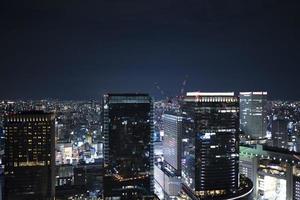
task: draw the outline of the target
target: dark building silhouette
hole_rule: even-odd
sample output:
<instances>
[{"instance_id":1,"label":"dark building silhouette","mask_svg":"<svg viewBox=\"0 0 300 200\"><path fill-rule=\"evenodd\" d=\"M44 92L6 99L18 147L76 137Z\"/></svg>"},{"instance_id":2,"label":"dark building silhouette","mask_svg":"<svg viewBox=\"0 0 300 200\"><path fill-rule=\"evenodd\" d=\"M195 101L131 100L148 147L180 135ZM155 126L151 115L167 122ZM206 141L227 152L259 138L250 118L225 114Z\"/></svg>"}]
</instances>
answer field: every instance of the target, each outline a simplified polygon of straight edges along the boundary
<instances>
[{"instance_id":1,"label":"dark building silhouette","mask_svg":"<svg viewBox=\"0 0 300 200\"><path fill-rule=\"evenodd\" d=\"M55 187L54 165L55 165L54 151L55 139L55 120L53 115L51 114L40 111L32 111L16 114L11 114L5 117L4 121L5 137L5 172L4 195L4 199L9 200L13 200L26 199L35 200L54 199Z\"/></svg>"},{"instance_id":2,"label":"dark building silhouette","mask_svg":"<svg viewBox=\"0 0 300 200\"><path fill-rule=\"evenodd\" d=\"M221 196L228 196L237 193L239 185L239 144L238 140L239 120L239 99L232 93L207 93L193 92L187 94L182 103L182 112L184 116L183 121L184 130L182 135L183 139L182 177L183 183L183 187L187 192L199 198L214 199L212 198L222 199Z\"/></svg>"},{"instance_id":3,"label":"dark building silhouette","mask_svg":"<svg viewBox=\"0 0 300 200\"><path fill-rule=\"evenodd\" d=\"M153 109L152 100L150 96L146 94L106 94L103 99L103 115L104 125L103 129L104 133L104 166L106 170L104 178L104 198L109 199L116 197L123 199L141 199L152 198L154 188L153 183Z\"/></svg>"},{"instance_id":4,"label":"dark building silhouette","mask_svg":"<svg viewBox=\"0 0 300 200\"><path fill-rule=\"evenodd\" d=\"M275 120L272 120L272 127L271 131L272 135L272 139L273 147L288 149L289 134L288 133L288 125L289 121L286 119L281 119L279 118Z\"/></svg>"}]
</instances>

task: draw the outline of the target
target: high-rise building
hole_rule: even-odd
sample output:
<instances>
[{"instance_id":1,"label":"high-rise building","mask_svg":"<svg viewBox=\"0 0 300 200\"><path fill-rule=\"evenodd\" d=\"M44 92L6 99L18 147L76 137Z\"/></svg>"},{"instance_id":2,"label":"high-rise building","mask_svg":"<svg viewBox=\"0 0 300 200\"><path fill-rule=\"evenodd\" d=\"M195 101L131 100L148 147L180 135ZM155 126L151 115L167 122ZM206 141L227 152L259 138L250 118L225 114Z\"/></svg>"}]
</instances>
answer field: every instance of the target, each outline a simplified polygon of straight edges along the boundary
<instances>
[{"instance_id":1,"label":"high-rise building","mask_svg":"<svg viewBox=\"0 0 300 200\"><path fill-rule=\"evenodd\" d=\"M158 185L162 190L163 199L168 200L175 199L179 195L181 188L181 177L180 179L181 173L181 146L182 124L182 117L180 112L174 111L168 111L162 116L163 122L164 135L163 144L163 152L164 162L155 162L154 167L154 174L157 187Z\"/></svg>"},{"instance_id":2,"label":"high-rise building","mask_svg":"<svg viewBox=\"0 0 300 200\"><path fill-rule=\"evenodd\" d=\"M176 173L174 174L180 175L181 171L181 146L182 124L182 116L178 113L167 113L163 115L163 117L164 137L163 144L163 152L165 164L173 171Z\"/></svg>"},{"instance_id":3,"label":"high-rise building","mask_svg":"<svg viewBox=\"0 0 300 200\"><path fill-rule=\"evenodd\" d=\"M245 134L250 136L254 139L258 139L265 138L266 136L266 131L267 125L266 120L266 111L265 109L267 101L267 92L241 92L240 95L240 127L241 129Z\"/></svg>"},{"instance_id":4,"label":"high-rise building","mask_svg":"<svg viewBox=\"0 0 300 200\"><path fill-rule=\"evenodd\" d=\"M287 149L288 147L288 141L289 137L288 132L288 120L284 119L279 119L279 118L275 120L272 120L272 131L271 129L272 137L272 143L273 147L282 148Z\"/></svg>"},{"instance_id":5,"label":"high-rise building","mask_svg":"<svg viewBox=\"0 0 300 200\"><path fill-rule=\"evenodd\" d=\"M54 173L55 159L54 155L55 135L55 120L54 115L40 111L32 111L16 114L7 115L4 121L5 137L5 175L4 198L7 200L31 199L29 200L53 199L55 191L55 178Z\"/></svg>"},{"instance_id":6,"label":"high-rise building","mask_svg":"<svg viewBox=\"0 0 300 200\"><path fill-rule=\"evenodd\" d=\"M189 92L182 102L182 111L184 116L184 130L182 135L183 146L182 171L183 189L187 194L191 194L202 199L222 199L221 196L231 197L238 193L239 183L239 142L238 138L239 126L239 98L234 96L234 92L216 93Z\"/></svg>"},{"instance_id":7,"label":"high-rise building","mask_svg":"<svg viewBox=\"0 0 300 200\"><path fill-rule=\"evenodd\" d=\"M153 180L153 105L152 98L146 94L106 94L103 99L103 130L105 139L104 140L104 163L106 171L104 178L104 198L108 199L116 197L122 199L145 199L152 195L154 191Z\"/></svg>"}]
</instances>

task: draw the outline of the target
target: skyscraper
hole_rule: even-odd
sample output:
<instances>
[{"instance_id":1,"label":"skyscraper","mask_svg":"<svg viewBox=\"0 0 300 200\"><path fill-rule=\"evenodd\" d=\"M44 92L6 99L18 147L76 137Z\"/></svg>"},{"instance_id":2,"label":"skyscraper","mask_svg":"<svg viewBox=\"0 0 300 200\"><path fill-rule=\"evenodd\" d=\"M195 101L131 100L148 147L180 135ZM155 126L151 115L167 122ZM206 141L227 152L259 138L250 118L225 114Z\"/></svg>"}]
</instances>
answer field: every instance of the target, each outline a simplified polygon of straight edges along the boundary
<instances>
[{"instance_id":1,"label":"skyscraper","mask_svg":"<svg viewBox=\"0 0 300 200\"><path fill-rule=\"evenodd\" d=\"M173 111L169 111L162 115L164 132L163 147L163 154L164 160L162 163L159 159L154 165L154 172L156 184L156 187L161 188L163 192L162 193L162 199L168 200L175 199L176 196L179 195L181 188L181 177L180 179L181 173L181 146L182 124L182 117L180 112Z\"/></svg>"},{"instance_id":2,"label":"skyscraper","mask_svg":"<svg viewBox=\"0 0 300 200\"><path fill-rule=\"evenodd\" d=\"M54 171L55 161L54 154L55 120L53 115L49 113L45 113L41 111L32 111L16 114L7 115L4 121L5 137L5 175L4 198L7 200L13 199L14 200L25 199L36 200L53 199L55 190L55 180Z\"/></svg>"},{"instance_id":3,"label":"skyscraper","mask_svg":"<svg viewBox=\"0 0 300 200\"><path fill-rule=\"evenodd\" d=\"M272 120L272 130L271 128L272 136L272 143L273 147L281 148L286 149L288 149L289 134L288 133L288 122L290 122L286 119L285 119L277 118L279 119Z\"/></svg>"},{"instance_id":4,"label":"skyscraper","mask_svg":"<svg viewBox=\"0 0 300 200\"><path fill-rule=\"evenodd\" d=\"M109 199L113 197L118 197L122 199L143 199L153 194L153 120L153 105L151 97L146 94L106 94L103 99L103 104L104 144L104 156L106 172L104 178L104 195L105 199Z\"/></svg>"},{"instance_id":5,"label":"skyscraper","mask_svg":"<svg viewBox=\"0 0 300 200\"><path fill-rule=\"evenodd\" d=\"M163 152L165 164L173 171L176 173L174 174L180 175L181 171L181 146L182 124L182 116L178 113L167 113L163 115L164 136L163 145Z\"/></svg>"},{"instance_id":6,"label":"skyscraper","mask_svg":"<svg viewBox=\"0 0 300 200\"><path fill-rule=\"evenodd\" d=\"M235 97L233 92L221 93L212 93L190 92L184 99L182 105L182 109L184 116L183 146L182 171L183 188L187 194L192 194L199 198L210 199L216 197L221 200L220 196L228 196L237 193L239 185L239 171L238 173L239 151L238 133L239 127L239 99Z\"/></svg>"},{"instance_id":7,"label":"skyscraper","mask_svg":"<svg viewBox=\"0 0 300 200\"><path fill-rule=\"evenodd\" d=\"M247 135L251 136L254 139L258 139L266 137L266 130L267 126L266 119L266 113L265 108L267 101L267 92L241 92L240 95L240 127L243 132Z\"/></svg>"}]
</instances>

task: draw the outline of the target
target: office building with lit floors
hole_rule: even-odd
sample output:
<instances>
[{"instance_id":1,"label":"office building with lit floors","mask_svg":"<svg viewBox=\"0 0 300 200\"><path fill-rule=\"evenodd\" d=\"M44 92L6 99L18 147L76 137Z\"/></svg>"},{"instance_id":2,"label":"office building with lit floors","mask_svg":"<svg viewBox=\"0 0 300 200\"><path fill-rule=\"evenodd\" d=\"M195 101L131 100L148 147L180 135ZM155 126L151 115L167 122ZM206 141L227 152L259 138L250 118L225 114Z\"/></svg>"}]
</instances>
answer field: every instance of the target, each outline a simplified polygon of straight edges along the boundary
<instances>
[{"instance_id":1,"label":"office building with lit floors","mask_svg":"<svg viewBox=\"0 0 300 200\"><path fill-rule=\"evenodd\" d=\"M106 94L103 99L103 105L104 145L104 163L105 167L104 186L104 199L152 199L154 194L153 177L153 105L152 98L146 94Z\"/></svg>"},{"instance_id":2,"label":"office building with lit floors","mask_svg":"<svg viewBox=\"0 0 300 200\"><path fill-rule=\"evenodd\" d=\"M54 199L55 187L55 180L54 169L55 165L54 158L54 153L55 121L54 115L40 111L31 111L15 114L10 114L6 116L4 120L5 140L5 168L4 199L9 200L21 200L25 199L32 200L46 200Z\"/></svg>"},{"instance_id":3,"label":"office building with lit floors","mask_svg":"<svg viewBox=\"0 0 300 200\"><path fill-rule=\"evenodd\" d=\"M272 134L271 139L272 139L270 143L272 143L272 146L275 147L279 148L288 149L289 147L289 140L288 125L289 121L286 119L282 119L278 118L274 120L272 120L272 127L271 132Z\"/></svg>"},{"instance_id":4,"label":"office building with lit floors","mask_svg":"<svg viewBox=\"0 0 300 200\"><path fill-rule=\"evenodd\" d=\"M253 139L262 139L266 137L267 123L266 105L267 103L267 92L240 92L239 96L240 98L240 128L244 134L251 137Z\"/></svg>"},{"instance_id":5,"label":"office building with lit floors","mask_svg":"<svg viewBox=\"0 0 300 200\"><path fill-rule=\"evenodd\" d=\"M163 148L164 162L167 167L176 174L180 176L181 172L181 146L182 124L182 117L180 113L176 113L168 112L170 113L166 113L162 116L163 120L164 133Z\"/></svg>"},{"instance_id":6,"label":"office building with lit floors","mask_svg":"<svg viewBox=\"0 0 300 200\"><path fill-rule=\"evenodd\" d=\"M180 194L181 186L181 146L182 124L182 117L180 112L170 111L164 113L162 117L163 121L164 134L163 145L163 152L164 162L156 162L154 165L154 175L156 186L162 189L162 198L166 200L175 199Z\"/></svg>"},{"instance_id":7,"label":"office building with lit floors","mask_svg":"<svg viewBox=\"0 0 300 200\"><path fill-rule=\"evenodd\" d=\"M187 94L182 103L182 113L185 115L183 123L182 148L182 182L183 180L182 189L183 193L191 199L248 199L253 189L252 182L247 178L243 177L239 178L239 139L238 135L239 131L239 99L235 96L233 92L221 93L213 93L191 92Z\"/></svg>"}]
</instances>

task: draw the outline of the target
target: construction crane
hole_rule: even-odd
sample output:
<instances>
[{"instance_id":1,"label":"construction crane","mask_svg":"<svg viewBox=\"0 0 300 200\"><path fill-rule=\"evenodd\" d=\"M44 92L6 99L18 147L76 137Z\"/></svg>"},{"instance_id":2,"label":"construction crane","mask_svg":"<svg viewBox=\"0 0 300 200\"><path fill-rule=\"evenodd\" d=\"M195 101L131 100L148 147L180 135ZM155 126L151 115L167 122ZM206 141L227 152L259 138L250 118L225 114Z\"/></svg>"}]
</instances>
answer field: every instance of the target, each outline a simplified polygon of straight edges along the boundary
<instances>
[{"instance_id":1,"label":"construction crane","mask_svg":"<svg viewBox=\"0 0 300 200\"><path fill-rule=\"evenodd\" d=\"M164 92L158 84L159 83L155 82L155 86L159 91L162 96L166 95L165 94Z\"/></svg>"},{"instance_id":2,"label":"construction crane","mask_svg":"<svg viewBox=\"0 0 300 200\"><path fill-rule=\"evenodd\" d=\"M182 83L180 91L179 96L175 97L181 99L185 96L184 91L185 93L185 88L187 83L188 77L188 75L185 75L185 77ZM172 97L165 96L167 95L165 93L156 81L155 84L154 82L156 88L160 93L162 96L162 97L166 99L168 103L172 103Z\"/></svg>"},{"instance_id":3,"label":"construction crane","mask_svg":"<svg viewBox=\"0 0 300 200\"><path fill-rule=\"evenodd\" d=\"M179 99L181 99L185 96L184 91L185 93L185 88L187 83L188 77L188 75L185 75L185 77L182 83L182 86L181 87Z\"/></svg>"}]
</instances>

